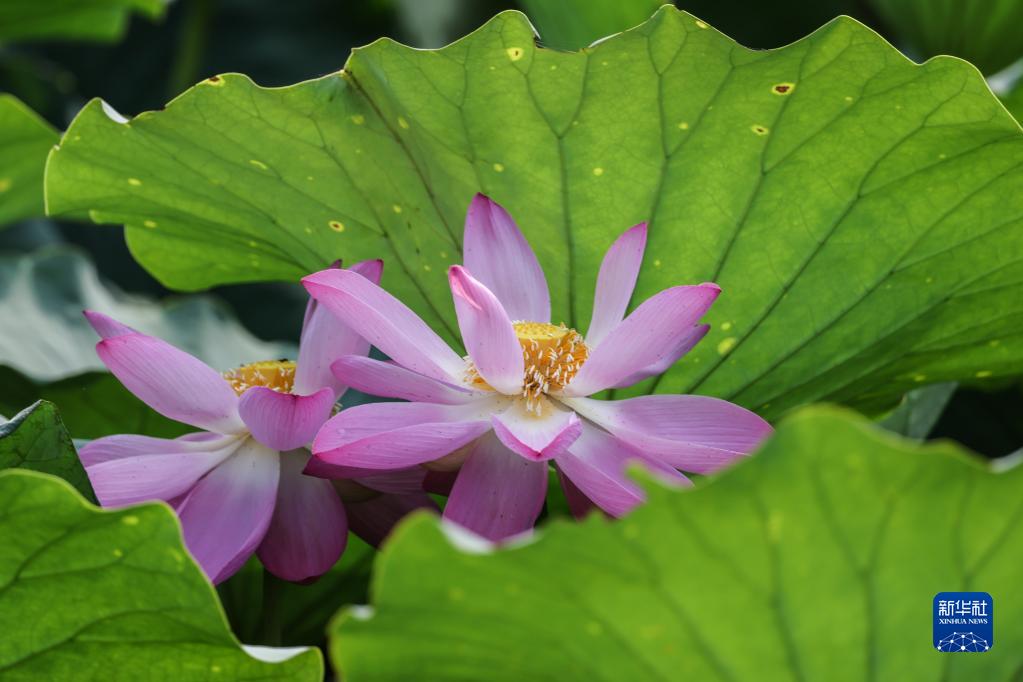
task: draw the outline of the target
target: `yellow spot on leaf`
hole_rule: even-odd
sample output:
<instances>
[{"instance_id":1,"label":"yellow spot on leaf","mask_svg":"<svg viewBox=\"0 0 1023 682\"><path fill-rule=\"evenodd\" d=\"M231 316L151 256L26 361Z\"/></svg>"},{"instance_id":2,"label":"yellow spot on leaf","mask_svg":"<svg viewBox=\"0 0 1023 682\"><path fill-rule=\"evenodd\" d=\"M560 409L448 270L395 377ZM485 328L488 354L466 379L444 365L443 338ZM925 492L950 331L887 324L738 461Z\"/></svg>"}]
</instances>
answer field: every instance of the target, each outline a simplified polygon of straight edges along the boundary
<instances>
[{"instance_id":1,"label":"yellow spot on leaf","mask_svg":"<svg viewBox=\"0 0 1023 682\"><path fill-rule=\"evenodd\" d=\"M143 182L137 178L132 177L127 179L128 184L132 186L140 186Z\"/></svg>"},{"instance_id":2,"label":"yellow spot on leaf","mask_svg":"<svg viewBox=\"0 0 1023 682\"><path fill-rule=\"evenodd\" d=\"M912 377L913 381L920 383L925 381L927 380L927 376L923 374L917 374Z\"/></svg>"},{"instance_id":3,"label":"yellow spot on leaf","mask_svg":"<svg viewBox=\"0 0 1023 682\"><path fill-rule=\"evenodd\" d=\"M768 135L769 129L763 125L757 124L753 124L750 129L756 134L760 136Z\"/></svg>"},{"instance_id":4,"label":"yellow spot on leaf","mask_svg":"<svg viewBox=\"0 0 1023 682\"><path fill-rule=\"evenodd\" d=\"M499 163L494 163L493 166L494 171L499 172L499 173L504 171L505 170L505 166L503 164Z\"/></svg>"},{"instance_id":5,"label":"yellow spot on leaf","mask_svg":"<svg viewBox=\"0 0 1023 682\"><path fill-rule=\"evenodd\" d=\"M448 591L448 596L451 601L461 601L465 598L465 594L464 590L458 587L450 587Z\"/></svg>"},{"instance_id":6,"label":"yellow spot on leaf","mask_svg":"<svg viewBox=\"0 0 1023 682\"><path fill-rule=\"evenodd\" d=\"M600 177L599 176L603 175L604 171L604 169L600 167L595 167L593 170L593 175Z\"/></svg>"},{"instance_id":7,"label":"yellow spot on leaf","mask_svg":"<svg viewBox=\"0 0 1023 682\"><path fill-rule=\"evenodd\" d=\"M118 558L124 557L123 556L123 552L120 548L115 548L113 551L113 555Z\"/></svg>"},{"instance_id":8,"label":"yellow spot on leaf","mask_svg":"<svg viewBox=\"0 0 1023 682\"><path fill-rule=\"evenodd\" d=\"M333 220L328 223L331 229L337 232L342 232L346 229L344 225L341 221Z\"/></svg>"},{"instance_id":9,"label":"yellow spot on leaf","mask_svg":"<svg viewBox=\"0 0 1023 682\"><path fill-rule=\"evenodd\" d=\"M981 370L976 372L975 376L978 378L986 378L992 376L994 373L990 370Z\"/></svg>"},{"instance_id":10,"label":"yellow spot on leaf","mask_svg":"<svg viewBox=\"0 0 1023 682\"><path fill-rule=\"evenodd\" d=\"M139 518L135 515L126 515L121 520L124 525L134 526L139 524Z\"/></svg>"},{"instance_id":11,"label":"yellow spot on leaf","mask_svg":"<svg viewBox=\"0 0 1023 682\"><path fill-rule=\"evenodd\" d=\"M524 53L523 48L515 47L506 48L506 52L511 61L517 61L521 59Z\"/></svg>"},{"instance_id":12,"label":"yellow spot on leaf","mask_svg":"<svg viewBox=\"0 0 1023 682\"><path fill-rule=\"evenodd\" d=\"M696 26L702 29L706 29L708 28L708 24L700 20L696 20L695 22Z\"/></svg>"},{"instance_id":13,"label":"yellow spot on leaf","mask_svg":"<svg viewBox=\"0 0 1023 682\"><path fill-rule=\"evenodd\" d=\"M441 251L439 254L441 258L446 258L448 257L448 253L445 251Z\"/></svg>"},{"instance_id":14,"label":"yellow spot on leaf","mask_svg":"<svg viewBox=\"0 0 1023 682\"><path fill-rule=\"evenodd\" d=\"M786 96L790 94L795 89L795 84L790 82L784 82L782 83L778 83L772 86L772 92L777 95L782 96Z\"/></svg>"},{"instance_id":15,"label":"yellow spot on leaf","mask_svg":"<svg viewBox=\"0 0 1023 682\"><path fill-rule=\"evenodd\" d=\"M727 337L718 343L716 348L718 353L721 355L725 355L733 349L737 343L737 339L734 337Z\"/></svg>"},{"instance_id":16,"label":"yellow spot on leaf","mask_svg":"<svg viewBox=\"0 0 1023 682\"><path fill-rule=\"evenodd\" d=\"M403 117L399 116L397 120L399 125L402 129L409 129L409 124L407 120Z\"/></svg>"},{"instance_id":17,"label":"yellow spot on leaf","mask_svg":"<svg viewBox=\"0 0 1023 682\"><path fill-rule=\"evenodd\" d=\"M845 96L844 99L847 103L851 103L853 101L853 97L851 96Z\"/></svg>"},{"instance_id":18,"label":"yellow spot on leaf","mask_svg":"<svg viewBox=\"0 0 1023 682\"><path fill-rule=\"evenodd\" d=\"M730 322L725 322L721 324L721 330L723 331L727 331L732 328L732 323Z\"/></svg>"},{"instance_id":19,"label":"yellow spot on leaf","mask_svg":"<svg viewBox=\"0 0 1023 682\"><path fill-rule=\"evenodd\" d=\"M402 206L398 205L399 204L395 204L391 206L394 213L399 214L403 212Z\"/></svg>"},{"instance_id":20,"label":"yellow spot on leaf","mask_svg":"<svg viewBox=\"0 0 1023 682\"><path fill-rule=\"evenodd\" d=\"M431 271L431 269L430 265L426 264L424 264L423 267L424 271L429 272Z\"/></svg>"},{"instance_id":21,"label":"yellow spot on leaf","mask_svg":"<svg viewBox=\"0 0 1023 682\"><path fill-rule=\"evenodd\" d=\"M6 192L10 189L12 185L12 181L8 178L0 178L0 193Z\"/></svg>"},{"instance_id":22,"label":"yellow spot on leaf","mask_svg":"<svg viewBox=\"0 0 1023 682\"><path fill-rule=\"evenodd\" d=\"M147 228L156 228L158 224L157 223L156 221L150 220L144 220L143 225Z\"/></svg>"},{"instance_id":23,"label":"yellow spot on leaf","mask_svg":"<svg viewBox=\"0 0 1023 682\"><path fill-rule=\"evenodd\" d=\"M255 167L261 170L268 170L268 166L260 160L252 159L248 162Z\"/></svg>"},{"instance_id":24,"label":"yellow spot on leaf","mask_svg":"<svg viewBox=\"0 0 1023 682\"><path fill-rule=\"evenodd\" d=\"M203 83L217 87L221 87L225 85L226 81L220 76L214 76L207 78Z\"/></svg>"},{"instance_id":25,"label":"yellow spot on leaf","mask_svg":"<svg viewBox=\"0 0 1023 682\"><path fill-rule=\"evenodd\" d=\"M351 121L356 125L362 125L365 121L364 115L359 114L351 116Z\"/></svg>"},{"instance_id":26,"label":"yellow spot on leaf","mask_svg":"<svg viewBox=\"0 0 1023 682\"><path fill-rule=\"evenodd\" d=\"M683 121L678 124L679 129L684 131L689 129L689 123Z\"/></svg>"},{"instance_id":27,"label":"yellow spot on leaf","mask_svg":"<svg viewBox=\"0 0 1023 682\"><path fill-rule=\"evenodd\" d=\"M653 263L654 267L661 267L662 263L660 259L655 259Z\"/></svg>"}]
</instances>

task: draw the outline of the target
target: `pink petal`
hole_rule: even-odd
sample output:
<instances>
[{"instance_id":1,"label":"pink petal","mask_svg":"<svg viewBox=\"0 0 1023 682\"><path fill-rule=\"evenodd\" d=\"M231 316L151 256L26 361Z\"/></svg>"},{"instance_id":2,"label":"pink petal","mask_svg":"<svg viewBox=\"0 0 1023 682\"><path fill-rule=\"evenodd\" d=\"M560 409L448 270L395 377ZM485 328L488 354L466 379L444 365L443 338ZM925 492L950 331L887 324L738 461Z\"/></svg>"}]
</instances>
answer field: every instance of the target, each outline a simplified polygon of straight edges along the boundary
<instances>
[{"instance_id":1,"label":"pink petal","mask_svg":"<svg viewBox=\"0 0 1023 682\"><path fill-rule=\"evenodd\" d=\"M712 473L754 450L773 431L768 423L752 412L723 400L704 396L684 395L652 395L617 401L604 401L581 398L572 398L564 400L582 416L594 422L637 449L678 469L703 474Z\"/></svg>"},{"instance_id":2,"label":"pink petal","mask_svg":"<svg viewBox=\"0 0 1023 682\"><path fill-rule=\"evenodd\" d=\"M586 341L592 348L598 346L608 333L623 320L635 287L642 261L647 237L647 224L643 222L629 229L618 238L606 253L598 274L591 320L586 336Z\"/></svg>"},{"instance_id":3,"label":"pink petal","mask_svg":"<svg viewBox=\"0 0 1023 682\"><path fill-rule=\"evenodd\" d=\"M470 204L466 219L463 244L464 265L485 286L494 293L512 320L520 321L548 322L550 318L550 304L548 287L542 270L533 251L510 215L500 206L482 194L477 194Z\"/></svg>"},{"instance_id":4,"label":"pink petal","mask_svg":"<svg viewBox=\"0 0 1023 682\"><path fill-rule=\"evenodd\" d=\"M490 291L463 268L456 265L449 268L449 280L461 334L467 350L479 374L491 387L507 395L521 394L524 374L524 361L522 347L518 340L510 319L498 300Z\"/></svg>"},{"instance_id":5,"label":"pink petal","mask_svg":"<svg viewBox=\"0 0 1023 682\"><path fill-rule=\"evenodd\" d=\"M495 434L506 447L522 457L532 461L543 461L557 456L571 445L579 436L582 430L582 424L573 411L559 408L547 400L543 405L543 412L539 416L526 410L521 401L517 401L504 411L491 416Z\"/></svg>"},{"instance_id":6,"label":"pink petal","mask_svg":"<svg viewBox=\"0 0 1023 682\"><path fill-rule=\"evenodd\" d=\"M709 330L711 326L704 324L696 326L676 339L674 349L657 362L631 375L617 384L612 388L620 388L630 386L647 378L663 374L683 356L691 350L698 342L702 340Z\"/></svg>"},{"instance_id":7,"label":"pink petal","mask_svg":"<svg viewBox=\"0 0 1023 682\"><path fill-rule=\"evenodd\" d=\"M319 429L331 415L335 402L335 395L332 389L324 388L311 395L299 395L278 392L266 387L257 386L247 389L239 401L239 414L253 436L262 443L273 450L284 451L295 449L310 444Z\"/></svg>"},{"instance_id":8,"label":"pink petal","mask_svg":"<svg viewBox=\"0 0 1023 682\"><path fill-rule=\"evenodd\" d=\"M302 281L309 293L321 304L347 325L399 364L415 372L443 381L460 381L465 369L465 362L409 308L388 293L359 274L351 271L334 269L321 271L305 277Z\"/></svg>"},{"instance_id":9,"label":"pink petal","mask_svg":"<svg viewBox=\"0 0 1023 682\"><path fill-rule=\"evenodd\" d=\"M249 438L235 453L201 480L178 508L186 545L199 564L214 583L222 582L240 568L260 544L271 521L276 499L280 468L278 454Z\"/></svg>"},{"instance_id":10,"label":"pink petal","mask_svg":"<svg viewBox=\"0 0 1023 682\"><path fill-rule=\"evenodd\" d=\"M427 470L418 466L392 470L379 470L341 466L313 457L308 462L303 473L308 476L336 480L352 480L363 487L380 492L403 494L423 491Z\"/></svg>"},{"instance_id":11,"label":"pink petal","mask_svg":"<svg viewBox=\"0 0 1023 682\"><path fill-rule=\"evenodd\" d=\"M393 363L352 355L339 358L331 367L339 381L358 390L371 395L420 402L455 404L466 402L481 394L462 387L419 374Z\"/></svg>"},{"instance_id":12,"label":"pink petal","mask_svg":"<svg viewBox=\"0 0 1023 682\"><path fill-rule=\"evenodd\" d=\"M107 461L130 457L158 454L166 454L195 451L201 448L190 443L231 438L207 432L197 432L175 439L166 439L135 435L117 435L100 438L86 443L79 451L79 457L84 466L88 467Z\"/></svg>"},{"instance_id":13,"label":"pink petal","mask_svg":"<svg viewBox=\"0 0 1023 682\"><path fill-rule=\"evenodd\" d=\"M326 387L333 389L336 401L344 393L345 385L332 373L331 364L344 355L366 356L369 351L370 343L363 338L315 300L311 298L303 325L295 374L294 393L309 394ZM380 260L358 262L349 268L350 272L358 273L374 284L379 284L383 266Z\"/></svg>"},{"instance_id":14,"label":"pink petal","mask_svg":"<svg viewBox=\"0 0 1023 682\"><path fill-rule=\"evenodd\" d=\"M528 461L502 445L496 436L489 435L480 439L461 468L444 511L443 517L489 540L498 541L531 530L542 509L546 494L548 478L547 463Z\"/></svg>"},{"instance_id":15,"label":"pink petal","mask_svg":"<svg viewBox=\"0 0 1023 682\"><path fill-rule=\"evenodd\" d=\"M221 436L214 440L195 442L128 436L114 436L93 441L83 448L83 462L90 462L86 470L98 500L105 507L117 507L155 500L168 501L189 491L199 479L230 456L242 442L238 437Z\"/></svg>"},{"instance_id":16,"label":"pink petal","mask_svg":"<svg viewBox=\"0 0 1023 682\"><path fill-rule=\"evenodd\" d=\"M646 499L642 488L627 475L627 464L631 461L641 461L640 456L602 430L587 425L580 437L567 452L561 454L556 460L559 471L584 495L606 512L614 516L622 516Z\"/></svg>"},{"instance_id":17,"label":"pink petal","mask_svg":"<svg viewBox=\"0 0 1023 682\"><path fill-rule=\"evenodd\" d=\"M598 347L591 349L589 357L563 392L568 396L583 396L592 394L618 384L634 374L671 356L676 348L676 340L679 336L687 334L709 308L720 292L719 288L711 283L695 286L678 286L663 291L648 299L606 336Z\"/></svg>"},{"instance_id":18,"label":"pink petal","mask_svg":"<svg viewBox=\"0 0 1023 682\"><path fill-rule=\"evenodd\" d=\"M344 507L332 484L328 481L303 475L302 471L309 457L306 450L296 450L280 454L280 477L272 519L257 552L260 560L271 573L285 580L300 582L317 577L328 571L342 555L347 542L348 528Z\"/></svg>"},{"instance_id":19,"label":"pink petal","mask_svg":"<svg viewBox=\"0 0 1023 682\"><path fill-rule=\"evenodd\" d=\"M203 429L224 434L238 433L245 429L237 413L237 396L221 375L201 361L161 340L138 333L125 333L104 339L96 345L98 356L125 387L153 409L168 418Z\"/></svg>"},{"instance_id":20,"label":"pink petal","mask_svg":"<svg viewBox=\"0 0 1023 682\"><path fill-rule=\"evenodd\" d=\"M82 313L93 328L101 338L106 339L121 335L139 333L133 329L123 324L104 314L91 310L87 310Z\"/></svg>"},{"instance_id":21,"label":"pink petal","mask_svg":"<svg viewBox=\"0 0 1023 682\"><path fill-rule=\"evenodd\" d=\"M327 422L315 439L313 445L314 456L331 464L364 469L401 469L437 459L469 443L490 429L488 403L480 400L480 404L451 406L427 403L378 403L362 405L344 410Z\"/></svg>"},{"instance_id":22,"label":"pink petal","mask_svg":"<svg viewBox=\"0 0 1023 682\"><path fill-rule=\"evenodd\" d=\"M362 502L346 504L351 531L373 546L379 546L398 522L411 512L421 509L439 511L435 502L424 492L409 494L383 494Z\"/></svg>"},{"instance_id":23,"label":"pink petal","mask_svg":"<svg viewBox=\"0 0 1023 682\"><path fill-rule=\"evenodd\" d=\"M579 519L585 518L594 510L599 508L559 469L557 471L560 484L562 488L569 510L574 518Z\"/></svg>"}]
</instances>

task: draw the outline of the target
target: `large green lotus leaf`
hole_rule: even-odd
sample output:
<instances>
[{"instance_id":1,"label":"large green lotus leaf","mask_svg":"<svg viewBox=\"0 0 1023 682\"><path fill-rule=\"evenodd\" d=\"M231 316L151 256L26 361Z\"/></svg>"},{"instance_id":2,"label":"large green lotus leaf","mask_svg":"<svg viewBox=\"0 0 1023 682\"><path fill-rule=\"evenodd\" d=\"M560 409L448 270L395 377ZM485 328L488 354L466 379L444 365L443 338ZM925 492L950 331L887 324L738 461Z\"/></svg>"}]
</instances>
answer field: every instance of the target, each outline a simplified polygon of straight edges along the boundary
<instances>
[{"instance_id":1,"label":"large green lotus leaf","mask_svg":"<svg viewBox=\"0 0 1023 682\"><path fill-rule=\"evenodd\" d=\"M1023 120L1023 80L1019 80L1010 91L1002 96L1003 103L1011 114L1018 120Z\"/></svg>"},{"instance_id":2,"label":"large green lotus leaf","mask_svg":"<svg viewBox=\"0 0 1023 682\"><path fill-rule=\"evenodd\" d=\"M556 3L543 0L522 0L522 5L542 36L544 45L560 49L577 49L585 47L597 40L640 24L663 3L659 0L562 0Z\"/></svg>"},{"instance_id":3,"label":"large green lotus leaf","mask_svg":"<svg viewBox=\"0 0 1023 682\"><path fill-rule=\"evenodd\" d=\"M59 132L14 96L0 93L0 227L24 218L43 215L43 173L48 152L58 142ZM4 12L0 8L0 17ZM0 26L4 23L1 17Z\"/></svg>"},{"instance_id":4,"label":"large green lotus leaf","mask_svg":"<svg viewBox=\"0 0 1023 682\"><path fill-rule=\"evenodd\" d=\"M0 5L0 42L48 40L84 40L106 42L118 40L124 33L131 13L135 12L154 20L163 16L168 0L4 0Z\"/></svg>"},{"instance_id":5,"label":"large green lotus leaf","mask_svg":"<svg viewBox=\"0 0 1023 682\"><path fill-rule=\"evenodd\" d=\"M954 55L969 60L986 73L995 73L1023 56L1023 1L1014 0L867 0L869 4L900 39L905 40L908 48L924 57L946 54Z\"/></svg>"},{"instance_id":6,"label":"large green lotus leaf","mask_svg":"<svg viewBox=\"0 0 1023 682\"><path fill-rule=\"evenodd\" d=\"M70 435L64 425L55 405L45 401L38 401L5 422L0 419L0 469L20 468L51 474L67 481L89 501L95 502L96 498L86 473L79 459Z\"/></svg>"},{"instance_id":7,"label":"large green lotus leaf","mask_svg":"<svg viewBox=\"0 0 1023 682\"><path fill-rule=\"evenodd\" d=\"M1012 615L1023 609L1018 575L1023 555L1023 467L997 473L951 444L923 446L886 434L846 411L815 406L785 419L772 440L750 459L687 492L652 488L649 503L616 523L593 515L583 524L554 522L529 544L493 552L448 540L432 516L415 516L399 528L379 557L374 571L373 606L344 610L331 626L332 662L349 682L421 679L436 681L692 680L853 682L875 680L1007 681L1017 679L1023 660L1023 623ZM960 590L990 591L997 605L994 646L982 655L939 655L931 645L931 608L936 592Z\"/></svg>"},{"instance_id":8,"label":"large green lotus leaf","mask_svg":"<svg viewBox=\"0 0 1023 682\"><path fill-rule=\"evenodd\" d=\"M287 660L274 664L249 656L232 636L213 589L184 548L175 516L167 505L151 504L108 512L89 505L62 480L32 472L12 470L0 473L0 628L0 676L5 680L140 680L177 682L195 680L322 680L322 659L317 649L267 652Z\"/></svg>"},{"instance_id":9,"label":"large green lotus leaf","mask_svg":"<svg viewBox=\"0 0 1023 682\"><path fill-rule=\"evenodd\" d=\"M772 417L797 404L825 398L879 407L913 387L940 380L974 380L1014 373L1023 366L1023 135L973 67L954 58L914 65L865 26L840 17L803 40L779 50L750 51L685 13L666 7L645 24L576 54L537 49L530 24L519 13L503 13L474 33L440 51L416 51L384 39L354 52L343 72L282 89L261 89L239 74L214 77L181 95L164 109L124 122L94 101L81 112L48 160L48 209L53 215L86 211L99 223L124 223L134 256L168 285L191 290L229 281L298 277L337 258L385 257L384 284L453 338L454 321L444 269L458 260L463 217L473 192L484 191L509 208L535 246L551 286L555 319L586 329L596 273L604 251L624 228L647 219L652 232L634 303L670 285L714 280L725 290L707 318L715 330L662 381L633 391L692 391L726 397Z\"/></svg>"},{"instance_id":10,"label":"large green lotus leaf","mask_svg":"<svg viewBox=\"0 0 1023 682\"><path fill-rule=\"evenodd\" d=\"M38 381L53 381L104 368L95 352L97 336L82 315L82 309L92 309L107 314L144 333L159 337L195 355L221 371L253 361L295 356L295 348L289 344L263 342L247 332L224 305L207 297L187 297L162 303L122 293L100 279L92 262L79 251L59 248L42 250L28 256L0 258L0 322L4 330L0 337L0 364L9 366Z\"/></svg>"}]
</instances>

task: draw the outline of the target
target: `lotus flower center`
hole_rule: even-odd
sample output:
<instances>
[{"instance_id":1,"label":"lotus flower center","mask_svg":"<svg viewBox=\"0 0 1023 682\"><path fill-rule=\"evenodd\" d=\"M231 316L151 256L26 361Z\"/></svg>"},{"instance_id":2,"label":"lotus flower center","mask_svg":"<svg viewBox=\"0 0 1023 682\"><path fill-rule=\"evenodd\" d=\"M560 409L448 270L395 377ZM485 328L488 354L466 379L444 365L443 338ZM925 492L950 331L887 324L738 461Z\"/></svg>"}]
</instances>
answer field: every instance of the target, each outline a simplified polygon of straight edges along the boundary
<instances>
[{"instance_id":1,"label":"lotus flower center","mask_svg":"<svg viewBox=\"0 0 1023 682\"><path fill-rule=\"evenodd\" d=\"M523 350L524 366L525 370L522 391L527 410L541 414L544 393L564 388L572 379L588 357L588 349L581 335L576 331L563 325L533 322L514 322L513 327Z\"/></svg>"},{"instance_id":2,"label":"lotus flower center","mask_svg":"<svg viewBox=\"0 0 1023 682\"><path fill-rule=\"evenodd\" d=\"M281 393L289 393L293 390L296 366L296 362L284 360L266 361L248 364L223 373L223 377L239 396L253 386L265 387Z\"/></svg>"}]
</instances>

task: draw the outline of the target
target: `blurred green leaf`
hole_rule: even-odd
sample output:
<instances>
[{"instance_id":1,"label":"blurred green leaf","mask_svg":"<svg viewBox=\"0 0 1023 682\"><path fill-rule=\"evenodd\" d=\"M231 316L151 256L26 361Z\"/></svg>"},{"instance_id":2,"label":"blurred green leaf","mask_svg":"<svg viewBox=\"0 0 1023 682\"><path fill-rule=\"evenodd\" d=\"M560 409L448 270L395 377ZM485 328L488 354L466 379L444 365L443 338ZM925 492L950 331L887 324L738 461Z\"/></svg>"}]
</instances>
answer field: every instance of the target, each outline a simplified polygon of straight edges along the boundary
<instances>
[{"instance_id":1,"label":"blurred green leaf","mask_svg":"<svg viewBox=\"0 0 1023 682\"><path fill-rule=\"evenodd\" d=\"M226 370L238 365L261 360L295 356L295 347L289 344L269 343L256 339L239 324L225 306L208 297L190 297L159 303L139 297L129 296L104 283L87 257L73 249L56 248L43 250L27 256L0 258L0 316L4 329L0 339L0 362L37 381L53 381L104 368L94 351L98 337L81 314L84 309L93 309L106 314L144 333L159 337L198 357L217 369Z\"/></svg>"},{"instance_id":2,"label":"blurred green leaf","mask_svg":"<svg viewBox=\"0 0 1023 682\"><path fill-rule=\"evenodd\" d=\"M0 469L20 468L50 474L64 479L89 501L95 503L96 499L87 475L78 457L76 450L55 406L51 402L39 401L24 409L7 422L0 424Z\"/></svg>"},{"instance_id":3,"label":"blurred green leaf","mask_svg":"<svg viewBox=\"0 0 1023 682\"><path fill-rule=\"evenodd\" d=\"M521 0L521 4L539 32L541 41L546 46L559 49L574 50L586 47L597 40L642 24L659 7L666 3L660 0Z\"/></svg>"},{"instance_id":4,"label":"blurred green leaf","mask_svg":"<svg viewBox=\"0 0 1023 682\"><path fill-rule=\"evenodd\" d=\"M136 13L155 20L163 16L168 0L3 0L0 4L0 42L19 42L49 40L83 40L105 42L112 42L121 38L125 31L131 14Z\"/></svg>"},{"instance_id":5,"label":"blurred green leaf","mask_svg":"<svg viewBox=\"0 0 1023 682\"><path fill-rule=\"evenodd\" d=\"M0 473L0 612L0 674L6 682L65 680L105 682L112 680L139 680L177 682L197 680L279 680L320 682L324 671L318 650L272 652L292 656L280 663L269 664L245 653L231 634L212 587L183 547L180 528L172 511L165 504L150 504L108 512L89 505L63 481L32 472L9 470Z\"/></svg>"},{"instance_id":6,"label":"blurred green leaf","mask_svg":"<svg viewBox=\"0 0 1023 682\"><path fill-rule=\"evenodd\" d=\"M884 428L909 438L920 440L926 438L940 418L958 386L953 381L931 385L911 391L904 396L901 403L878 424Z\"/></svg>"},{"instance_id":7,"label":"blurred green leaf","mask_svg":"<svg viewBox=\"0 0 1023 682\"><path fill-rule=\"evenodd\" d=\"M351 533L345 551L339 562L327 573L311 584L281 583L280 603L282 644L286 646L309 645L325 645L327 624L341 605L366 604L371 562L376 550ZM265 574L262 565L254 557L237 573L217 588L234 633L245 641L258 641L262 626L261 589Z\"/></svg>"},{"instance_id":8,"label":"blurred green leaf","mask_svg":"<svg viewBox=\"0 0 1023 682\"><path fill-rule=\"evenodd\" d=\"M1023 56L1023 0L867 0L886 24L923 59L938 55L953 55L970 61L986 74L995 73Z\"/></svg>"},{"instance_id":9,"label":"blurred green leaf","mask_svg":"<svg viewBox=\"0 0 1023 682\"><path fill-rule=\"evenodd\" d=\"M464 211L474 191L484 191L511 210L534 246L552 287L553 318L583 329L589 317L594 280L603 252L625 228L649 220L649 246L635 301L675 284L715 280L725 291L708 316L713 332L661 380L630 391L700 392L723 397L773 417L801 404L826 398L880 411L914 388L936 381L986 381L1023 370L1023 135L973 68L956 59L938 59L916 66L858 22L841 17L806 38L779 50L750 51L684 13L666 7L645 24L577 54L537 49L530 24L519 13L504 13L464 39L440 51L415 51L384 39L355 52L343 72L282 89L262 89L241 75L215 76L183 94L162 110L119 123L95 101L80 113L47 164L48 208L54 215L88 210L96 222L124 224L134 256L170 287L197 289L224 282L297 278L338 258L385 257L384 284L452 339L455 327L444 269L458 260Z\"/></svg>"},{"instance_id":10,"label":"blurred green leaf","mask_svg":"<svg viewBox=\"0 0 1023 682\"><path fill-rule=\"evenodd\" d=\"M1016 679L1023 661L1023 623L1010 616L998 621L993 649L984 655L940 656L929 646L931 601L938 591L977 590L992 592L1003 615L1023 610L1017 575L1023 558L1023 467L997 474L953 445L923 446L893 437L844 411L816 406L787 418L770 441L749 459L691 491L650 490L650 501L619 522L592 515L584 524L553 523L532 543L497 551L458 549L429 515L414 516L399 528L375 563L372 609L344 610L331 626L330 658L347 682L420 679L561 682L568 680L824 680L840 682L875 680L1007 681Z\"/></svg>"},{"instance_id":11,"label":"blurred green leaf","mask_svg":"<svg viewBox=\"0 0 1023 682\"><path fill-rule=\"evenodd\" d=\"M59 132L19 100L11 95L0 94L0 227L21 219L43 215L43 175L47 154L59 139ZM0 9L0 26L3 26L2 13Z\"/></svg>"}]
</instances>

